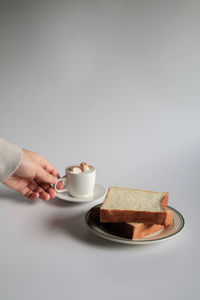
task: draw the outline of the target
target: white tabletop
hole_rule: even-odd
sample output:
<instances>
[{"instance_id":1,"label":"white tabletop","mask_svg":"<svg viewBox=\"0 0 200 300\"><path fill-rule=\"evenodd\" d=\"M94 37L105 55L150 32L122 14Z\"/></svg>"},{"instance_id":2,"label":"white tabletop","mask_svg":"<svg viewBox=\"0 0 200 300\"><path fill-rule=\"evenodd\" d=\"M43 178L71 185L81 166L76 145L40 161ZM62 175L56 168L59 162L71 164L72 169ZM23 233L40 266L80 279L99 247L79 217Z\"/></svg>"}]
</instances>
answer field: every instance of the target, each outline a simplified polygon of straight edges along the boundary
<instances>
[{"instance_id":1,"label":"white tabletop","mask_svg":"<svg viewBox=\"0 0 200 300\"><path fill-rule=\"evenodd\" d=\"M198 1L85 1L57 1L48 4L44 1L28 1L10 6L5 4L0 11L0 33L1 37L0 64L0 88L1 92L0 119L1 137L21 146L41 154L54 165L62 176L65 166L86 160L97 168L97 182L107 188L112 185L169 192L169 205L176 209L184 216L186 224L182 233L169 241L147 246L133 246L117 244L96 236L86 227L85 214L93 206L100 203L102 199L89 203L73 204L56 198L46 203L42 200L30 201L0 184L0 235L1 239L0 262L0 300L69 299L159 299L199 299L199 256L200 244L198 236L200 203L198 197L200 168L199 159L200 140L199 99L200 5Z\"/></svg>"}]
</instances>

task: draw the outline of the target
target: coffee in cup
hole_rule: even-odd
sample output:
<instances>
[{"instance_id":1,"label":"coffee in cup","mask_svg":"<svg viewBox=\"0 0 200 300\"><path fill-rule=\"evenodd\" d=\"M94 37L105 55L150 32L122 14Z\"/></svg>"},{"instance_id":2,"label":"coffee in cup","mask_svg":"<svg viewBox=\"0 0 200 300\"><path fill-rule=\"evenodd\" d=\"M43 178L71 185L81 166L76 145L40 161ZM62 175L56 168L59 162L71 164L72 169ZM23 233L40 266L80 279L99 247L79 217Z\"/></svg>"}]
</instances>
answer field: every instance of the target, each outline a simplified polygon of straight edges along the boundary
<instances>
[{"instance_id":1,"label":"coffee in cup","mask_svg":"<svg viewBox=\"0 0 200 300\"><path fill-rule=\"evenodd\" d=\"M65 176L64 176L58 180L57 184L55 186L55 190L60 193L68 191L70 195L76 198L85 198L91 196L93 193L94 188L96 179L96 170L93 166L89 165L86 163L82 163L79 165L74 165L70 166L65 169ZM65 188L59 191L56 187L59 181L63 183Z\"/></svg>"}]
</instances>

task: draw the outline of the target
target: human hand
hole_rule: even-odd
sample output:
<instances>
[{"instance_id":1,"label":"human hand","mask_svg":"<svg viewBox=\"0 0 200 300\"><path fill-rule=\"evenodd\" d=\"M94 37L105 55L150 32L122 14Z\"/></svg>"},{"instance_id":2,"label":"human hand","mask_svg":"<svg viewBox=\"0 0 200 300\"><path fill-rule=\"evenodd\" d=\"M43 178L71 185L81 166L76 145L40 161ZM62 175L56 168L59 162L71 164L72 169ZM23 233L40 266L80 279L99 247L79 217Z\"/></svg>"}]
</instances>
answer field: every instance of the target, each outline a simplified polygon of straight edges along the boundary
<instances>
[{"instance_id":1,"label":"human hand","mask_svg":"<svg viewBox=\"0 0 200 300\"><path fill-rule=\"evenodd\" d=\"M10 188L14 189L18 191L23 195L33 200L39 198L46 201L50 199L55 197L56 193L54 189L52 188L51 184L55 184L57 181L59 176L57 170L39 154L27 150L23 150L23 155L22 160L19 166L15 172L10 177L6 179L3 183ZM58 186L59 189L59 183Z\"/></svg>"}]
</instances>

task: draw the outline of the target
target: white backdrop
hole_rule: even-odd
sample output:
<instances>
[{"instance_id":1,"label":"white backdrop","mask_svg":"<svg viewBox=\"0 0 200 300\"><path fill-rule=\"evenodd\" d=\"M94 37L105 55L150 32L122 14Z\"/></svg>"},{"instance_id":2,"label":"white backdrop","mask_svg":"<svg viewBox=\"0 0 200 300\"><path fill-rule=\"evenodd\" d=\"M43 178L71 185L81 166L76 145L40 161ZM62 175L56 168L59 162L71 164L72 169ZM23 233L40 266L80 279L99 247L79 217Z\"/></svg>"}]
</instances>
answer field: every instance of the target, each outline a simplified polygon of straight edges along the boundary
<instances>
[{"instance_id":1,"label":"white backdrop","mask_svg":"<svg viewBox=\"0 0 200 300\"><path fill-rule=\"evenodd\" d=\"M200 1L110 1L74 0L70 1L22 1L1 3L0 16L0 119L1 137L26 148L40 153L54 165L62 176L65 166L85 160L97 167L97 182L105 186L115 185L165 191L170 191L169 204L181 212L186 219L186 227L182 235L171 241L148 247L135 247L116 245L93 236L88 230L84 222L84 213L98 202L79 205L71 205L56 199L45 203L41 201L31 202L0 185L0 231L1 235L0 280L0 299L64 299L68 298L81 299L119 299L136 296L140 299L153 299L162 294L162 299L174 298L181 299L198 299L199 243L197 232L199 209L198 189L200 170L199 160L200 140L199 126L200 94L199 78L200 74Z\"/></svg>"}]
</instances>

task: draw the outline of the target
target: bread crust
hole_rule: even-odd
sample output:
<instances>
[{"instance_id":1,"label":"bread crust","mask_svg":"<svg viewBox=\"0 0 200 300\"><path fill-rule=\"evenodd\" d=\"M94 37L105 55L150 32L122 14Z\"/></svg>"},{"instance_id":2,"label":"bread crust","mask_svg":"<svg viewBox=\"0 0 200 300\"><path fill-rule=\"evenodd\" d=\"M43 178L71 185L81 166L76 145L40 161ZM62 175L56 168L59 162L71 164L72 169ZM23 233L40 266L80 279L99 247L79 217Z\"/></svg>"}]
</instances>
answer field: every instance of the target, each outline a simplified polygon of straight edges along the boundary
<instances>
[{"instance_id":1,"label":"bread crust","mask_svg":"<svg viewBox=\"0 0 200 300\"><path fill-rule=\"evenodd\" d=\"M161 204L162 208L166 208L166 207L168 203L168 197L169 193L167 191L166 194L161 200Z\"/></svg>"},{"instance_id":2,"label":"bread crust","mask_svg":"<svg viewBox=\"0 0 200 300\"><path fill-rule=\"evenodd\" d=\"M170 217L168 217L167 211L161 212L140 211L128 210L112 210L104 209L100 208L100 222L129 222L129 223L133 222L151 224L156 224L165 226L169 225Z\"/></svg>"},{"instance_id":3,"label":"bread crust","mask_svg":"<svg viewBox=\"0 0 200 300\"><path fill-rule=\"evenodd\" d=\"M171 224L172 224L173 220L173 211L169 209L167 209L167 216L165 222L166 225L164 226L167 226Z\"/></svg>"},{"instance_id":4,"label":"bread crust","mask_svg":"<svg viewBox=\"0 0 200 300\"><path fill-rule=\"evenodd\" d=\"M100 223L100 208L94 207L91 212L91 217L94 221L96 223L104 230L106 230L113 234L115 234L121 237L134 240L134 239L138 239L148 235L151 233L154 233L163 228L164 228L164 226L155 224L151 224L137 223L135 224L123 222L117 223ZM167 208L167 212L168 216L172 217L173 216L173 212L168 209ZM171 221L172 223L172 218Z\"/></svg>"},{"instance_id":5,"label":"bread crust","mask_svg":"<svg viewBox=\"0 0 200 300\"><path fill-rule=\"evenodd\" d=\"M141 238L148 235L152 233L154 233L158 231L163 228L164 228L164 226L155 224L152 225L142 224L143 225L139 233L136 232L135 235L134 233L132 239L136 239Z\"/></svg>"},{"instance_id":6,"label":"bread crust","mask_svg":"<svg viewBox=\"0 0 200 300\"><path fill-rule=\"evenodd\" d=\"M156 224L166 226L170 224L170 219L172 222L172 216L170 217L168 213L167 215L166 207L168 203L168 192L165 192L165 195L161 200L160 204L163 210L164 211L158 212L144 211L126 210L108 209L104 209L103 207L109 195L110 189L115 188L122 189L126 190L126 188L116 187L109 187L105 198L100 209L100 222L133 222L151 224ZM131 190L142 191L152 193L158 193L158 192L136 189L128 188Z\"/></svg>"},{"instance_id":7,"label":"bread crust","mask_svg":"<svg viewBox=\"0 0 200 300\"><path fill-rule=\"evenodd\" d=\"M149 225L141 223L135 224L134 225L129 223L123 222L121 223L110 223L110 227L113 233L114 233L120 236L134 240L134 239L138 239L148 235L148 234L153 233L163 228L163 226L161 225L155 225L149 224Z\"/></svg>"}]
</instances>

